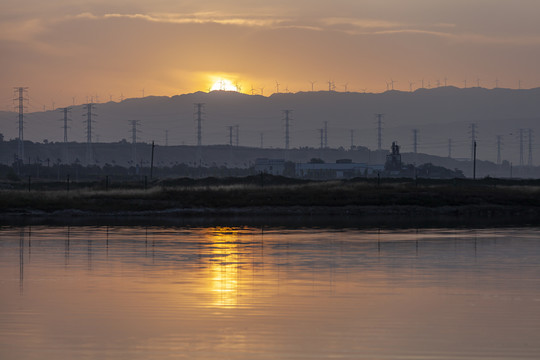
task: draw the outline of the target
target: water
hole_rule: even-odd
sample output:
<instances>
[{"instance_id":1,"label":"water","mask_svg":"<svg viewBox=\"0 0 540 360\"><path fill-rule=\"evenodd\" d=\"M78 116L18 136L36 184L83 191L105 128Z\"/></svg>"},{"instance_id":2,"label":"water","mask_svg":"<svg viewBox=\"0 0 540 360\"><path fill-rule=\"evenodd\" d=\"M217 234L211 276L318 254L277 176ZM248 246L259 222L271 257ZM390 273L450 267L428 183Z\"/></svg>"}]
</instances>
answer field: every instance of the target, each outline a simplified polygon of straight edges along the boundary
<instances>
[{"instance_id":1,"label":"water","mask_svg":"<svg viewBox=\"0 0 540 360\"><path fill-rule=\"evenodd\" d=\"M413 359L540 359L540 228L436 229L403 229L399 230L188 227L29 226L0 228L0 359Z\"/></svg>"}]
</instances>

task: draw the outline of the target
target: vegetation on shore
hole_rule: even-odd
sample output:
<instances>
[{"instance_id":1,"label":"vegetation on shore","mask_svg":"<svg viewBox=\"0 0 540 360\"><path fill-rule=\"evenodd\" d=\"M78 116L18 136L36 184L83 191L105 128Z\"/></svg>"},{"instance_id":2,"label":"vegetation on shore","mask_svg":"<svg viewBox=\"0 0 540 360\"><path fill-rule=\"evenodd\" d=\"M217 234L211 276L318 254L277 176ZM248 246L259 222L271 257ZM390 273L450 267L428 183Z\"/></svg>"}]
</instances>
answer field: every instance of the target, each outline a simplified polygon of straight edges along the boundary
<instances>
[{"instance_id":1,"label":"vegetation on shore","mask_svg":"<svg viewBox=\"0 0 540 360\"><path fill-rule=\"evenodd\" d=\"M356 179L344 181L334 181L316 182L265 175L222 179L211 178L201 179L179 179L148 183L146 188L136 188L131 184L119 184L88 183L83 188L72 186L68 192L64 184L41 184L41 191L36 183L35 188L0 190L1 212L5 214L32 211L42 211L48 213L66 210L79 210L102 214L129 212L156 212L174 209L249 209L276 208L284 210L288 208L304 208L309 213L312 209L321 208L349 208L375 207L387 209L389 214L397 208L421 208L425 209L458 208L507 209L540 212L540 181L534 180L527 181L486 179L477 181L467 180L452 180L448 181L397 179Z\"/></svg>"}]
</instances>

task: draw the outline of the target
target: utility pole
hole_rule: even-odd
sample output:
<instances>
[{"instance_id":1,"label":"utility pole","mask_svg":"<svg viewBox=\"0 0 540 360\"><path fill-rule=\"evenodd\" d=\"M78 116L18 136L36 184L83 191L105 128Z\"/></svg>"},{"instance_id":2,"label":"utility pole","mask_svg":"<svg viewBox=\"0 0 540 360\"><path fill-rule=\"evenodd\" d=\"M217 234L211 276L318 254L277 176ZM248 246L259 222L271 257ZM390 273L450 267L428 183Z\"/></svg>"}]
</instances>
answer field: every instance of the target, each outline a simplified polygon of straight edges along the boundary
<instances>
[{"instance_id":1,"label":"utility pole","mask_svg":"<svg viewBox=\"0 0 540 360\"><path fill-rule=\"evenodd\" d=\"M18 151L17 155L18 157L18 161L24 161L25 154L24 153L24 101L29 99L25 98L27 91L28 87L14 87L16 98L13 100L18 100L18 128L19 132L18 141Z\"/></svg>"},{"instance_id":2,"label":"utility pole","mask_svg":"<svg viewBox=\"0 0 540 360\"><path fill-rule=\"evenodd\" d=\"M476 153L477 145L476 141L474 141L473 146L473 180L477 179L476 178Z\"/></svg>"},{"instance_id":3,"label":"utility pole","mask_svg":"<svg viewBox=\"0 0 540 360\"><path fill-rule=\"evenodd\" d=\"M139 125L140 125L139 120L129 120L127 121L131 124L132 142L132 160L133 164L136 164L137 160L136 148L137 140L137 133L141 131L137 129L138 124Z\"/></svg>"},{"instance_id":4,"label":"utility pole","mask_svg":"<svg viewBox=\"0 0 540 360\"><path fill-rule=\"evenodd\" d=\"M86 111L87 111L85 115L82 116L86 116L86 120L83 122L86 122L87 127L86 128L87 139L86 154L86 166L90 165L93 161L92 140L92 123L96 121L92 120L92 116L97 116L91 112L95 108L94 104L90 102L85 105Z\"/></svg>"},{"instance_id":5,"label":"utility pole","mask_svg":"<svg viewBox=\"0 0 540 360\"><path fill-rule=\"evenodd\" d=\"M284 114L285 128L285 149L289 150L290 140L290 134L289 130L291 118L290 117L292 110L282 110L283 114Z\"/></svg>"},{"instance_id":6,"label":"utility pole","mask_svg":"<svg viewBox=\"0 0 540 360\"><path fill-rule=\"evenodd\" d=\"M327 128L328 122L326 121L324 121L324 148L328 148L328 126Z\"/></svg>"},{"instance_id":7,"label":"utility pole","mask_svg":"<svg viewBox=\"0 0 540 360\"><path fill-rule=\"evenodd\" d=\"M377 143L377 149L380 150L382 149L382 119L384 115L385 114L375 114L375 115L377 119L378 132Z\"/></svg>"},{"instance_id":8,"label":"utility pole","mask_svg":"<svg viewBox=\"0 0 540 360\"><path fill-rule=\"evenodd\" d=\"M418 129L413 129L413 150L416 155L417 153L417 147L418 133Z\"/></svg>"},{"instance_id":9,"label":"utility pole","mask_svg":"<svg viewBox=\"0 0 540 360\"><path fill-rule=\"evenodd\" d=\"M195 113L197 124L197 146L201 147L202 143L202 119L204 103L196 103L194 104L195 108Z\"/></svg>"},{"instance_id":10,"label":"utility pole","mask_svg":"<svg viewBox=\"0 0 540 360\"><path fill-rule=\"evenodd\" d=\"M476 141L477 130L475 122L469 125L470 129L471 139L471 161L473 160L474 156L474 149Z\"/></svg>"},{"instance_id":11,"label":"utility pole","mask_svg":"<svg viewBox=\"0 0 540 360\"><path fill-rule=\"evenodd\" d=\"M524 146L523 142L524 138L523 133L524 133L524 129L520 129L519 139L520 143L520 155L519 166L522 167L524 166L524 153L523 155Z\"/></svg>"},{"instance_id":12,"label":"utility pole","mask_svg":"<svg viewBox=\"0 0 540 360\"><path fill-rule=\"evenodd\" d=\"M497 165L501 165L501 155L502 139L502 135L498 135L496 136L497 140Z\"/></svg>"},{"instance_id":13,"label":"utility pole","mask_svg":"<svg viewBox=\"0 0 540 360\"><path fill-rule=\"evenodd\" d=\"M528 167L532 167L533 166L532 153L532 133L533 133L532 129L529 128L528 131Z\"/></svg>"},{"instance_id":14,"label":"utility pole","mask_svg":"<svg viewBox=\"0 0 540 360\"><path fill-rule=\"evenodd\" d=\"M63 127L64 133L63 144L64 142L63 153L64 163L68 163L69 162L68 155L68 121L72 121L68 117L69 112L71 111L71 107L64 107L66 108L62 108L58 109L63 113L63 119L60 119L60 121L63 121Z\"/></svg>"},{"instance_id":15,"label":"utility pole","mask_svg":"<svg viewBox=\"0 0 540 360\"><path fill-rule=\"evenodd\" d=\"M150 174L150 178L152 181L153 176L154 154L154 147L155 149L154 141L152 141L151 150L151 159Z\"/></svg>"},{"instance_id":16,"label":"utility pole","mask_svg":"<svg viewBox=\"0 0 540 360\"><path fill-rule=\"evenodd\" d=\"M452 156L452 140L450 137L448 140L448 158L451 158Z\"/></svg>"}]
</instances>

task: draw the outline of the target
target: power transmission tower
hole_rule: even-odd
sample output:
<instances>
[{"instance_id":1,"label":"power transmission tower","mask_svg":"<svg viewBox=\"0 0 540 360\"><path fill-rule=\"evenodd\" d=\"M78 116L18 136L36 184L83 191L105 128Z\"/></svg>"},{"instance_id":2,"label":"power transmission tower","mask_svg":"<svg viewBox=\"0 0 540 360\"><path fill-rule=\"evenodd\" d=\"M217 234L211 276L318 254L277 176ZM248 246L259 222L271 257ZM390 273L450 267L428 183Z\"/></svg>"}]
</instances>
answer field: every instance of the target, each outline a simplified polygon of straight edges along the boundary
<instances>
[{"instance_id":1,"label":"power transmission tower","mask_svg":"<svg viewBox=\"0 0 540 360\"><path fill-rule=\"evenodd\" d=\"M384 115L385 114L375 114L375 115L377 119L378 132L377 143L377 149L380 150L382 149L382 119Z\"/></svg>"},{"instance_id":2,"label":"power transmission tower","mask_svg":"<svg viewBox=\"0 0 540 360\"><path fill-rule=\"evenodd\" d=\"M532 137L533 137L532 133L533 133L532 129L529 128L528 131L528 167L532 167L533 166L532 151Z\"/></svg>"},{"instance_id":3,"label":"power transmission tower","mask_svg":"<svg viewBox=\"0 0 540 360\"><path fill-rule=\"evenodd\" d=\"M60 119L60 121L63 121L64 138L63 141L64 144L63 149L63 153L64 163L68 163L69 162L68 155L69 155L68 150L68 121L72 121L68 117L69 112L70 114L71 108L69 107L64 107L66 108L62 108L58 109L63 113L63 119Z\"/></svg>"},{"instance_id":4,"label":"power transmission tower","mask_svg":"<svg viewBox=\"0 0 540 360\"><path fill-rule=\"evenodd\" d=\"M501 157L502 139L502 135L498 135L496 136L497 142L497 165L500 165L501 163Z\"/></svg>"},{"instance_id":5,"label":"power transmission tower","mask_svg":"<svg viewBox=\"0 0 540 360\"><path fill-rule=\"evenodd\" d=\"M290 134L289 130L291 118L292 110L282 110L284 116L285 126L285 149L289 150L290 140Z\"/></svg>"},{"instance_id":6,"label":"power transmission tower","mask_svg":"<svg viewBox=\"0 0 540 360\"><path fill-rule=\"evenodd\" d=\"M137 133L141 131L137 129L138 124L139 126L140 124L139 120L129 120L127 121L131 124L132 144L132 160L133 164L136 164L137 160L136 148L137 140Z\"/></svg>"},{"instance_id":7,"label":"power transmission tower","mask_svg":"<svg viewBox=\"0 0 540 360\"><path fill-rule=\"evenodd\" d=\"M523 143L524 137L523 132L524 134L524 129L520 129L519 139L520 143L520 154L519 165L521 168L524 164L524 156L523 152L524 148L524 144Z\"/></svg>"},{"instance_id":8,"label":"power transmission tower","mask_svg":"<svg viewBox=\"0 0 540 360\"><path fill-rule=\"evenodd\" d=\"M471 138L471 158L470 156L471 161L473 161L474 155L474 149L477 136L477 128L475 123L473 123L469 125Z\"/></svg>"},{"instance_id":9,"label":"power transmission tower","mask_svg":"<svg viewBox=\"0 0 540 360\"><path fill-rule=\"evenodd\" d=\"M413 150L416 155L417 153L417 147L418 133L418 129L413 129Z\"/></svg>"},{"instance_id":10,"label":"power transmission tower","mask_svg":"<svg viewBox=\"0 0 540 360\"><path fill-rule=\"evenodd\" d=\"M235 127L231 126L228 126L229 134L229 144L232 148L233 142L233 128Z\"/></svg>"},{"instance_id":11,"label":"power transmission tower","mask_svg":"<svg viewBox=\"0 0 540 360\"><path fill-rule=\"evenodd\" d=\"M452 156L452 140L450 137L448 140L448 158L451 158Z\"/></svg>"},{"instance_id":12,"label":"power transmission tower","mask_svg":"<svg viewBox=\"0 0 540 360\"><path fill-rule=\"evenodd\" d=\"M18 141L18 154L17 152L18 161L24 161L24 103L25 99L27 101L29 99L24 97L27 92L28 87L16 87L14 89L16 98L13 100L18 101L18 128L19 132Z\"/></svg>"},{"instance_id":13,"label":"power transmission tower","mask_svg":"<svg viewBox=\"0 0 540 360\"><path fill-rule=\"evenodd\" d=\"M84 121L86 124L87 143L86 150L86 164L87 166L93 163L92 139L92 123L95 122L92 118L92 116L98 116L94 114L93 115L92 111L95 107L94 103L89 103L85 105L87 113L82 116L86 116L86 120Z\"/></svg>"},{"instance_id":14,"label":"power transmission tower","mask_svg":"<svg viewBox=\"0 0 540 360\"><path fill-rule=\"evenodd\" d=\"M328 126L327 128L328 122L326 121L324 121L324 148L328 148Z\"/></svg>"},{"instance_id":15,"label":"power transmission tower","mask_svg":"<svg viewBox=\"0 0 540 360\"><path fill-rule=\"evenodd\" d=\"M197 146L201 147L202 143L202 119L203 113L204 103L195 103L194 105L195 109L195 113L197 124Z\"/></svg>"}]
</instances>

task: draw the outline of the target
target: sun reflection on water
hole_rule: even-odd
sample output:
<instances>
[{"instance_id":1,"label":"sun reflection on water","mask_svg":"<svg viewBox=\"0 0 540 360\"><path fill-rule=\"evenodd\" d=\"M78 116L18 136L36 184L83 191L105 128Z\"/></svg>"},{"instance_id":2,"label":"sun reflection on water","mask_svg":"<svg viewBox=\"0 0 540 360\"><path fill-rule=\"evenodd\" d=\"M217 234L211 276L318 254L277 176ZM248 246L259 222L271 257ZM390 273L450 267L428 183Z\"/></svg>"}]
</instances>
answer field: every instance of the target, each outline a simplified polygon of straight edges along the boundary
<instances>
[{"instance_id":1,"label":"sun reflection on water","mask_svg":"<svg viewBox=\"0 0 540 360\"><path fill-rule=\"evenodd\" d=\"M239 234L239 229L218 227L209 229L207 237L210 242L211 258L209 266L209 275L211 292L214 294L212 305L224 308L237 307L241 288L239 282L240 275Z\"/></svg>"}]
</instances>

